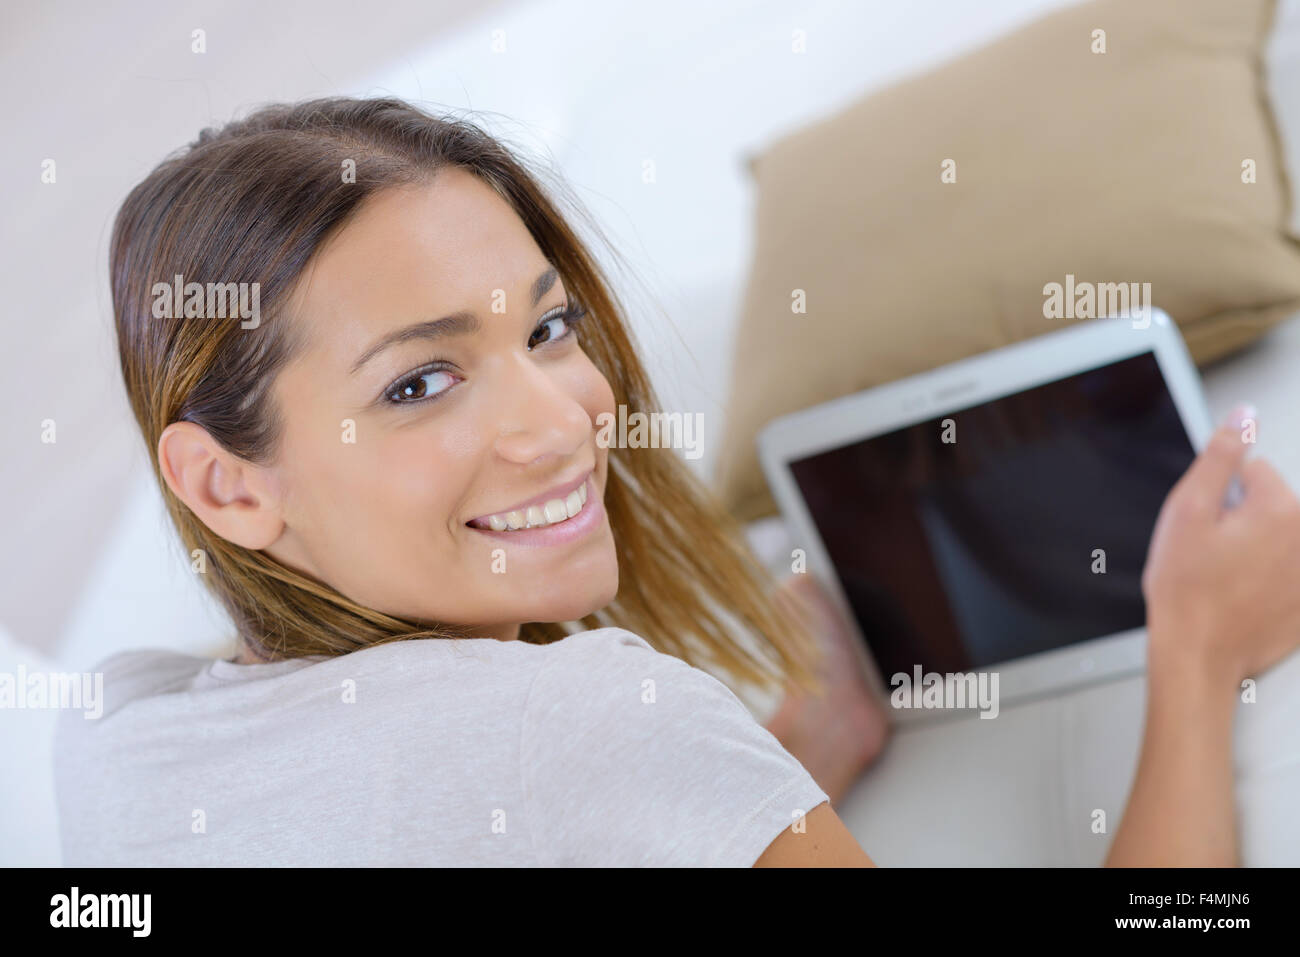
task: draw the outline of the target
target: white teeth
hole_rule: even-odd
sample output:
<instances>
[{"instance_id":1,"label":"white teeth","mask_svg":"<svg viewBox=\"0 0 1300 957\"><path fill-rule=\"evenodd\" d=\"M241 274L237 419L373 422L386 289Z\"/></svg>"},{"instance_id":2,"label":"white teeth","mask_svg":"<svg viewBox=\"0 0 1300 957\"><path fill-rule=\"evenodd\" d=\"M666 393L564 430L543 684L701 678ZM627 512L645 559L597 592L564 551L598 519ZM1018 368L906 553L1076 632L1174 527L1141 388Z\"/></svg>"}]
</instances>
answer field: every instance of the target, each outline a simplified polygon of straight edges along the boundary
<instances>
[{"instance_id":1,"label":"white teeth","mask_svg":"<svg viewBox=\"0 0 1300 957\"><path fill-rule=\"evenodd\" d=\"M487 516L485 521L490 528L497 531L514 530L544 526L564 521L577 515L586 504L588 497L586 482L564 498L551 499L541 505L530 506L524 510L516 510Z\"/></svg>"}]
</instances>

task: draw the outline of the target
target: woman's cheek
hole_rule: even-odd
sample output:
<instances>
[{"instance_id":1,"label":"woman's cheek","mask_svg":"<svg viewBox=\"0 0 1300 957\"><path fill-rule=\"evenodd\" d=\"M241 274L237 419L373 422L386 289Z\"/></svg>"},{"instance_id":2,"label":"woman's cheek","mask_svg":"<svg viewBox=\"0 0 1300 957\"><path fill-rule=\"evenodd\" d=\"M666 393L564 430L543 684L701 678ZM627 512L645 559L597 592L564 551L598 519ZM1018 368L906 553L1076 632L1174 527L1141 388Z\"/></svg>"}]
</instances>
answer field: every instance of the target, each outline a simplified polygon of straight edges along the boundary
<instances>
[{"instance_id":1,"label":"woman's cheek","mask_svg":"<svg viewBox=\"0 0 1300 957\"><path fill-rule=\"evenodd\" d=\"M395 507L412 506L426 508L439 499L454 500L458 494L468 493L457 477L473 475L481 446L482 429L471 423L460 423L443 420L424 429L401 430L387 437L377 455L366 462L365 467L370 482L370 493L388 497Z\"/></svg>"},{"instance_id":2,"label":"woman's cheek","mask_svg":"<svg viewBox=\"0 0 1300 957\"><path fill-rule=\"evenodd\" d=\"M616 415L615 399L610 384L590 360L585 360L586 369L580 386L582 394L581 402L588 412L594 427L599 428L598 416L603 413Z\"/></svg>"},{"instance_id":3,"label":"woman's cheek","mask_svg":"<svg viewBox=\"0 0 1300 957\"><path fill-rule=\"evenodd\" d=\"M439 432L439 444L441 448L441 456L449 462L473 459L486 447L488 440L487 430L483 424L473 421L447 422Z\"/></svg>"}]
</instances>

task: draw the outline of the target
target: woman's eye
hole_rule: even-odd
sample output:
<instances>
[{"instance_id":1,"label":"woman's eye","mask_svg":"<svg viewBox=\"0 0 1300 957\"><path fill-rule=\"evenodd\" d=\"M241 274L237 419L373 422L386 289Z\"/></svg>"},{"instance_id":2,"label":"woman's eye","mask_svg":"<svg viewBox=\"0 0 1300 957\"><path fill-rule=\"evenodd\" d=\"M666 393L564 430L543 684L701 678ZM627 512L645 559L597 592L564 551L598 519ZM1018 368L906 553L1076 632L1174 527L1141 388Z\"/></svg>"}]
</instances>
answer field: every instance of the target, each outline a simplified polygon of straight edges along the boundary
<instances>
[{"instance_id":1,"label":"woman's eye","mask_svg":"<svg viewBox=\"0 0 1300 957\"><path fill-rule=\"evenodd\" d=\"M414 404L424 401L435 401L463 379L446 368L431 363L422 371L414 373L399 381L385 394L385 400L390 404ZM572 305L563 311L540 323L529 340L528 347L530 351L537 345L566 340L575 336L574 328L587 314L586 308L580 305Z\"/></svg>"},{"instance_id":2,"label":"woman's eye","mask_svg":"<svg viewBox=\"0 0 1300 957\"><path fill-rule=\"evenodd\" d=\"M389 394L389 400L399 404L435 397L446 391L456 381L456 377L444 370L437 369L413 376L399 383Z\"/></svg>"},{"instance_id":3,"label":"woman's eye","mask_svg":"<svg viewBox=\"0 0 1300 957\"><path fill-rule=\"evenodd\" d=\"M585 308L580 306L573 306L543 322L534 332L529 342L530 350L537 344L556 341L566 338L572 334L572 329L586 314ZM543 339L536 338L544 330L550 330Z\"/></svg>"},{"instance_id":4,"label":"woman's eye","mask_svg":"<svg viewBox=\"0 0 1300 957\"><path fill-rule=\"evenodd\" d=\"M544 342L558 340L566 334L569 328L563 316L556 316L538 327L530 341L530 348ZM539 331L549 330L548 334L539 339Z\"/></svg>"}]
</instances>

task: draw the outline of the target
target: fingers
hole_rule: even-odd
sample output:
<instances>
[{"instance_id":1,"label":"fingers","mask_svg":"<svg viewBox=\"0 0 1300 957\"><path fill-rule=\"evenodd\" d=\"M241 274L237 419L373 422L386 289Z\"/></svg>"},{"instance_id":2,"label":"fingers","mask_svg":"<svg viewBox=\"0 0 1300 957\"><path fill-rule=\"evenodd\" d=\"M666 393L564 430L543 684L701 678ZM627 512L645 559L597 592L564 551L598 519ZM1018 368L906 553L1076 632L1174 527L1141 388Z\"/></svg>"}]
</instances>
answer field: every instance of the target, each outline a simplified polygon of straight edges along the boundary
<instances>
[{"instance_id":1,"label":"fingers","mask_svg":"<svg viewBox=\"0 0 1300 957\"><path fill-rule=\"evenodd\" d=\"M1204 449L1177 484L1171 495L1179 498L1181 507L1209 514L1217 514L1225 499L1232 479L1241 470L1251 443L1245 440L1244 430L1247 419L1253 425L1255 414L1253 407L1243 405L1236 408L1227 422L1215 431Z\"/></svg>"}]
</instances>

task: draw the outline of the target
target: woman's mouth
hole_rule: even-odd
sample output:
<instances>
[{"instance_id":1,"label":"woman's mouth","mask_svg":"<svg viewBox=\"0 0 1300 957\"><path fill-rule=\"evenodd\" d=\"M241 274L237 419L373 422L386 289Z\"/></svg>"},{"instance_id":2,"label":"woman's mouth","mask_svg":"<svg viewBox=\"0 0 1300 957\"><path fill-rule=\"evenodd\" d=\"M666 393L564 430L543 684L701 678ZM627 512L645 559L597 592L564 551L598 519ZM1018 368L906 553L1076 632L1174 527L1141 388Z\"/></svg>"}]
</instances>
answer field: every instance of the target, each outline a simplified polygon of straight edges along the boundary
<instances>
[{"instance_id":1,"label":"woman's mouth","mask_svg":"<svg viewBox=\"0 0 1300 957\"><path fill-rule=\"evenodd\" d=\"M588 495L586 481L563 498L557 497L526 508L495 514L471 521L471 527L491 529L497 531L517 530L558 524L578 515L586 503Z\"/></svg>"},{"instance_id":2,"label":"woman's mouth","mask_svg":"<svg viewBox=\"0 0 1300 957\"><path fill-rule=\"evenodd\" d=\"M565 543L584 536L600 522L604 515L603 503L594 491L593 472L589 472L581 484L563 496L557 495L526 507L480 517L467 523L470 528L493 537L523 545L545 545Z\"/></svg>"}]
</instances>

